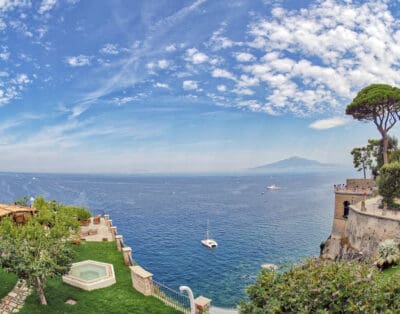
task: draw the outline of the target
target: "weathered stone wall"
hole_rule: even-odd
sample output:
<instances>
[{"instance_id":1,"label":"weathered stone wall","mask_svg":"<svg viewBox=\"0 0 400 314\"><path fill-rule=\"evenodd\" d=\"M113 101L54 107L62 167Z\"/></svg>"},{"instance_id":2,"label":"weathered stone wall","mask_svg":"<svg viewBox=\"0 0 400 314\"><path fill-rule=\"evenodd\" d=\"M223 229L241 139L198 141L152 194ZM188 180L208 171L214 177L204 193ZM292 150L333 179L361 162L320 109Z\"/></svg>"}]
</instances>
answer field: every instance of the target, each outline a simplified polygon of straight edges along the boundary
<instances>
[{"instance_id":1,"label":"weathered stone wall","mask_svg":"<svg viewBox=\"0 0 400 314\"><path fill-rule=\"evenodd\" d=\"M339 192L335 192L335 203L334 218L332 230L331 235L342 235L346 229L347 219L343 218L344 210L344 202L347 201L351 204L354 204L361 201L367 197L362 193L358 194L354 193Z\"/></svg>"},{"instance_id":2,"label":"weathered stone wall","mask_svg":"<svg viewBox=\"0 0 400 314\"><path fill-rule=\"evenodd\" d=\"M393 239L399 242L400 240L400 221L392 219L387 217L374 215L367 212L361 212L350 206L350 212L345 232L345 236L348 238L349 242L354 249L362 252L364 256L370 256L374 255L380 242L387 239Z\"/></svg>"},{"instance_id":3,"label":"weathered stone wall","mask_svg":"<svg viewBox=\"0 0 400 314\"><path fill-rule=\"evenodd\" d=\"M347 179L346 182L348 188L351 189L372 189L374 185L374 183L373 179Z\"/></svg>"},{"instance_id":4,"label":"weathered stone wall","mask_svg":"<svg viewBox=\"0 0 400 314\"><path fill-rule=\"evenodd\" d=\"M333 259L345 257L348 254L362 253L364 257L373 257L376 253L379 243L384 240L389 239L393 239L400 244L400 217L393 216L388 218L389 213L382 215L382 211L378 213L365 211L362 210L360 204L350 205L348 219L342 221L342 225L338 226L339 219L334 219L334 225L333 229L337 232L333 232L327 240L321 256L322 258Z\"/></svg>"}]
</instances>

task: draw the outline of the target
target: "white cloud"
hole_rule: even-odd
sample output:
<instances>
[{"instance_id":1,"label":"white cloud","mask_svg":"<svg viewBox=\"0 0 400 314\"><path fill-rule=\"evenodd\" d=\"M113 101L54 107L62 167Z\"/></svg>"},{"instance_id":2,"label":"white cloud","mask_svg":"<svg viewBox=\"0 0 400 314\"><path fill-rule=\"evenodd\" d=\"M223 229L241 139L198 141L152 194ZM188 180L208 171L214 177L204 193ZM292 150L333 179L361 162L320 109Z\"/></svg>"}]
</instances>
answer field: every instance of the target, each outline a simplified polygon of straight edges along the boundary
<instances>
[{"instance_id":1,"label":"white cloud","mask_svg":"<svg viewBox=\"0 0 400 314\"><path fill-rule=\"evenodd\" d=\"M170 44L172 45L169 45L164 49L168 52L172 52L176 51L176 48L174 44Z\"/></svg>"},{"instance_id":2,"label":"white cloud","mask_svg":"<svg viewBox=\"0 0 400 314\"><path fill-rule=\"evenodd\" d=\"M169 61L165 59L162 59L155 62L150 62L146 64L146 67L151 71L149 72L153 74L157 73L154 71L157 69L163 69L161 70L167 69L170 65L170 61Z\"/></svg>"},{"instance_id":3,"label":"white cloud","mask_svg":"<svg viewBox=\"0 0 400 314\"><path fill-rule=\"evenodd\" d=\"M217 68L212 71L212 76L216 78L224 78L232 80L236 80L235 76L230 72L226 70L218 68Z\"/></svg>"},{"instance_id":4,"label":"white cloud","mask_svg":"<svg viewBox=\"0 0 400 314\"><path fill-rule=\"evenodd\" d=\"M221 92L225 92L227 89L228 88L224 85L222 84L217 86L217 90Z\"/></svg>"},{"instance_id":5,"label":"white cloud","mask_svg":"<svg viewBox=\"0 0 400 314\"><path fill-rule=\"evenodd\" d=\"M108 55L116 55L120 53L120 52L117 45L115 44L107 43L100 49L100 53Z\"/></svg>"},{"instance_id":6,"label":"white cloud","mask_svg":"<svg viewBox=\"0 0 400 314\"><path fill-rule=\"evenodd\" d=\"M164 69L168 68L169 64L170 64L169 61L168 61L164 59L158 61L158 66L160 69Z\"/></svg>"},{"instance_id":7,"label":"white cloud","mask_svg":"<svg viewBox=\"0 0 400 314\"><path fill-rule=\"evenodd\" d=\"M124 97L114 97L112 100L113 103L118 105L119 106L123 105L127 103L134 102L132 101L136 100L136 98L131 96L128 96Z\"/></svg>"},{"instance_id":8,"label":"white cloud","mask_svg":"<svg viewBox=\"0 0 400 314\"><path fill-rule=\"evenodd\" d=\"M332 117L334 118L323 119L315 121L309 125L310 128L318 130L321 130L333 128L344 125L350 122L351 120L347 118L341 117Z\"/></svg>"},{"instance_id":9,"label":"white cloud","mask_svg":"<svg viewBox=\"0 0 400 314\"><path fill-rule=\"evenodd\" d=\"M239 95L245 95L249 96L254 94L254 91L250 90L252 89L246 88L236 88L232 91L235 93Z\"/></svg>"},{"instance_id":10,"label":"white cloud","mask_svg":"<svg viewBox=\"0 0 400 314\"><path fill-rule=\"evenodd\" d=\"M184 81L183 82L183 86L182 84L183 89L188 90L197 90L198 88L198 83L196 81L190 80L186 80Z\"/></svg>"},{"instance_id":11,"label":"white cloud","mask_svg":"<svg viewBox=\"0 0 400 314\"><path fill-rule=\"evenodd\" d=\"M0 60L5 61L7 61L9 59L10 53L5 51L4 51L0 53Z\"/></svg>"},{"instance_id":12,"label":"white cloud","mask_svg":"<svg viewBox=\"0 0 400 314\"><path fill-rule=\"evenodd\" d=\"M235 55L237 61L242 62L251 62L256 60L256 58L253 54L244 52L240 52Z\"/></svg>"},{"instance_id":13,"label":"white cloud","mask_svg":"<svg viewBox=\"0 0 400 314\"><path fill-rule=\"evenodd\" d=\"M58 0L43 0L39 8L38 13L43 14L49 11L56 5L57 1Z\"/></svg>"},{"instance_id":14,"label":"white cloud","mask_svg":"<svg viewBox=\"0 0 400 314\"><path fill-rule=\"evenodd\" d=\"M0 3L0 10L3 11L7 11L12 10L18 7L25 7L30 6L30 1L28 0L1 0Z\"/></svg>"},{"instance_id":15,"label":"white cloud","mask_svg":"<svg viewBox=\"0 0 400 314\"><path fill-rule=\"evenodd\" d=\"M209 57L205 54L201 52L200 52L195 48L189 48L191 49L187 49L186 54L185 60L194 64L198 64L206 62L209 60Z\"/></svg>"},{"instance_id":16,"label":"white cloud","mask_svg":"<svg viewBox=\"0 0 400 314\"><path fill-rule=\"evenodd\" d=\"M379 82L400 86L400 26L388 8L388 1L370 1L356 2L333 0L318 1L306 8L299 10L289 10L276 5L272 12L272 17L255 19L248 27L248 41L245 45L260 54L265 54L260 60L256 60L253 54L249 55L243 52L233 53L238 62L248 62L239 66L244 73L240 74L236 89L257 85L265 86L267 104L276 112L282 113L287 112L303 116L327 112L339 114L359 89L369 84Z\"/></svg>"},{"instance_id":17,"label":"white cloud","mask_svg":"<svg viewBox=\"0 0 400 314\"><path fill-rule=\"evenodd\" d=\"M89 56L84 55L80 55L76 56L66 57L65 62L69 65L73 67L79 67L83 66L90 65L91 59L91 57Z\"/></svg>"},{"instance_id":18,"label":"white cloud","mask_svg":"<svg viewBox=\"0 0 400 314\"><path fill-rule=\"evenodd\" d=\"M169 84L163 83L158 82L154 84L155 87L160 88L168 89L171 87L168 85Z\"/></svg>"},{"instance_id":19,"label":"white cloud","mask_svg":"<svg viewBox=\"0 0 400 314\"><path fill-rule=\"evenodd\" d=\"M13 81L16 84L21 85L30 83L31 81L28 77L28 75L24 73L17 75Z\"/></svg>"}]
</instances>

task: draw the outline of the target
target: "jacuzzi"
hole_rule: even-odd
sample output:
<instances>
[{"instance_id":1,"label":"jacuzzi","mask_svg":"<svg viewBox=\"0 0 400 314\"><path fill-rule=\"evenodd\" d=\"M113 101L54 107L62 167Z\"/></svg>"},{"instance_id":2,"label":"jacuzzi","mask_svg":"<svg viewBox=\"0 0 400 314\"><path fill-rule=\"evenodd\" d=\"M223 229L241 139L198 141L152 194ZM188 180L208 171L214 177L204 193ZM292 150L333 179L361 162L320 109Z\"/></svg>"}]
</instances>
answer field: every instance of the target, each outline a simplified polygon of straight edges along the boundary
<instances>
[{"instance_id":1,"label":"jacuzzi","mask_svg":"<svg viewBox=\"0 0 400 314\"><path fill-rule=\"evenodd\" d=\"M62 277L63 282L82 289L89 291L110 286L116 282L115 276L114 269L112 264L105 263L89 260L78 262L79 263L73 263L70 270L68 274Z\"/></svg>"}]
</instances>

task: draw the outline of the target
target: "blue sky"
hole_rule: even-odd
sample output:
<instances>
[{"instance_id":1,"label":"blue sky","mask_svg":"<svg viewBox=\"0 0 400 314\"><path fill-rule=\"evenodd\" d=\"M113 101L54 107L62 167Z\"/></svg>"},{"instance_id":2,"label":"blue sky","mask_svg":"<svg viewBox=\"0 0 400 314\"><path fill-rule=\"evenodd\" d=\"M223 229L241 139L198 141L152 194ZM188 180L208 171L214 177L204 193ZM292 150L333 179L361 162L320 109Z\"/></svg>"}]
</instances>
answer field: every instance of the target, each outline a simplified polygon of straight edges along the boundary
<instances>
[{"instance_id":1,"label":"blue sky","mask_svg":"<svg viewBox=\"0 0 400 314\"><path fill-rule=\"evenodd\" d=\"M340 1L204 0L168 1L0 0L0 160L0 171L69 172L187 172L228 171L252 167L295 155L332 163L351 164L350 149L380 136L374 126L354 121L344 115L344 109L360 88L372 83L400 84L400 30L398 1ZM391 133L398 135L399 127Z\"/></svg>"}]
</instances>

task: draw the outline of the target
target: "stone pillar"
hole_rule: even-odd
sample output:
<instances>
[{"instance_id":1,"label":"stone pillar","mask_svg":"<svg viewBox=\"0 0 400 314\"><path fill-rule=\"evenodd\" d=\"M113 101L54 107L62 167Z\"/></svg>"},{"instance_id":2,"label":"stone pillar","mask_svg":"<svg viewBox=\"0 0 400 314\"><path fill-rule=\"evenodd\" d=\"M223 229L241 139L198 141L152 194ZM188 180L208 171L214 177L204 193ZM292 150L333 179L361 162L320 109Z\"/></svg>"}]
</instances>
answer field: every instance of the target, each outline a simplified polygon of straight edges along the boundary
<instances>
[{"instance_id":1,"label":"stone pillar","mask_svg":"<svg viewBox=\"0 0 400 314\"><path fill-rule=\"evenodd\" d=\"M123 236L121 235L116 235L115 238L116 238L117 250L121 252L122 250L122 246Z\"/></svg>"},{"instance_id":2,"label":"stone pillar","mask_svg":"<svg viewBox=\"0 0 400 314\"><path fill-rule=\"evenodd\" d=\"M365 200L362 200L361 203L361 211L366 211Z\"/></svg>"},{"instance_id":3,"label":"stone pillar","mask_svg":"<svg viewBox=\"0 0 400 314\"><path fill-rule=\"evenodd\" d=\"M112 220L108 220L108 228L109 232L111 232L112 222Z\"/></svg>"},{"instance_id":4,"label":"stone pillar","mask_svg":"<svg viewBox=\"0 0 400 314\"><path fill-rule=\"evenodd\" d=\"M145 270L140 266L130 266L132 283L133 287L139 292L146 296L152 295L153 291L153 285L152 278L153 274Z\"/></svg>"},{"instance_id":5,"label":"stone pillar","mask_svg":"<svg viewBox=\"0 0 400 314\"><path fill-rule=\"evenodd\" d=\"M132 250L130 247L126 247L122 248L122 249L125 265L130 266L131 266L130 262L132 258L131 256Z\"/></svg>"},{"instance_id":6,"label":"stone pillar","mask_svg":"<svg viewBox=\"0 0 400 314\"><path fill-rule=\"evenodd\" d=\"M116 238L117 228L116 226L112 226L110 229L111 229L112 240L114 241Z\"/></svg>"},{"instance_id":7,"label":"stone pillar","mask_svg":"<svg viewBox=\"0 0 400 314\"><path fill-rule=\"evenodd\" d=\"M203 296L200 296L195 299L196 314L210 313L209 312L209 311L211 303L211 299L209 299Z\"/></svg>"},{"instance_id":8,"label":"stone pillar","mask_svg":"<svg viewBox=\"0 0 400 314\"><path fill-rule=\"evenodd\" d=\"M108 226L109 215L107 214L105 214L104 217L104 221L106 226Z\"/></svg>"}]
</instances>

